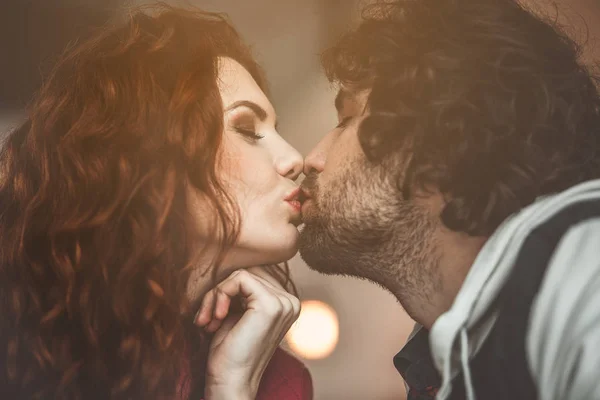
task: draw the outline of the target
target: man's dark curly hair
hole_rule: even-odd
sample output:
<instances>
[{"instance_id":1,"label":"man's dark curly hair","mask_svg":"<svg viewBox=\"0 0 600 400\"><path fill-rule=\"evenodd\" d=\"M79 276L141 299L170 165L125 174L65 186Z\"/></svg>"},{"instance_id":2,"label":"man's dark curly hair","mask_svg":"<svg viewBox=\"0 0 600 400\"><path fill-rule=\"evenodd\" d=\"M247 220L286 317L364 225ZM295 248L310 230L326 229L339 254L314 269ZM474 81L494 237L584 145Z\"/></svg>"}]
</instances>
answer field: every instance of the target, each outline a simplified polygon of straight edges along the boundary
<instances>
[{"instance_id":1,"label":"man's dark curly hair","mask_svg":"<svg viewBox=\"0 0 600 400\"><path fill-rule=\"evenodd\" d=\"M410 156L406 159L399 187L405 197L410 197L412 188L437 188L447 201L441 217L448 228L474 235L489 235L506 218L534 201L537 197L562 191L580 182L597 178L600 174L600 101L595 76L580 63L581 47L553 22L541 19L513 0L404 0L374 3L364 9L362 23L323 54L323 64L330 80L347 87L372 89L367 103L370 113L359 128L359 138L367 158L374 162L397 159L408 149Z\"/></svg>"}]
</instances>

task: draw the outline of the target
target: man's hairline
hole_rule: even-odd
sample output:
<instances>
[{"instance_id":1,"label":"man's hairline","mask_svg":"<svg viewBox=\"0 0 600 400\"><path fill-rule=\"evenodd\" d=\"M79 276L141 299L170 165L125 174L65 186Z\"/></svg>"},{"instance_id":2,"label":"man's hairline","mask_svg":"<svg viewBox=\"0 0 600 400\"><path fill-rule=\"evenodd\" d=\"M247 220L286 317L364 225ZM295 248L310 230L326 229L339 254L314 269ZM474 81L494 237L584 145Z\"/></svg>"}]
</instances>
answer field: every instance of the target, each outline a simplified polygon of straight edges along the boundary
<instances>
[{"instance_id":1,"label":"man's hairline","mask_svg":"<svg viewBox=\"0 0 600 400\"><path fill-rule=\"evenodd\" d=\"M367 96L366 97L363 105L363 109L360 115L364 115L368 109L368 105L371 87L360 86L358 85L354 86L354 87L347 84L339 84L338 91L335 98L334 103L338 115L342 114L344 102L348 99L352 99L354 101L358 104L360 104L362 99L359 98L363 95Z\"/></svg>"}]
</instances>

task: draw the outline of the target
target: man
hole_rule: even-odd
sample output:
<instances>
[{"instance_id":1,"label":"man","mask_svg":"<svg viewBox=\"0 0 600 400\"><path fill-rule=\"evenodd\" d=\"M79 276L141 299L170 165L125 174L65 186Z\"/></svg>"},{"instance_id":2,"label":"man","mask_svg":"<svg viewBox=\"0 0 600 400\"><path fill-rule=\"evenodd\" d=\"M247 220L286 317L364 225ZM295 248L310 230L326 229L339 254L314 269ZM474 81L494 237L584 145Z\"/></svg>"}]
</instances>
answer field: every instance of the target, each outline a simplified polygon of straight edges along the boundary
<instances>
[{"instance_id":1,"label":"man","mask_svg":"<svg viewBox=\"0 0 600 400\"><path fill-rule=\"evenodd\" d=\"M600 179L600 98L592 74L579 63L579 47L555 26L536 17L513 0L404 0L374 4L365 9L362 23L323 55L327 76L341 87L336 100L340 124L329 132L305 160L305 226L300 238L301 256L312 269L328 274L350 275L368 279L391 291L418 325L409 341L393 362L406 381L410 399L545 399L581 400L600 399Z\"/></svg>"}]
</instances>

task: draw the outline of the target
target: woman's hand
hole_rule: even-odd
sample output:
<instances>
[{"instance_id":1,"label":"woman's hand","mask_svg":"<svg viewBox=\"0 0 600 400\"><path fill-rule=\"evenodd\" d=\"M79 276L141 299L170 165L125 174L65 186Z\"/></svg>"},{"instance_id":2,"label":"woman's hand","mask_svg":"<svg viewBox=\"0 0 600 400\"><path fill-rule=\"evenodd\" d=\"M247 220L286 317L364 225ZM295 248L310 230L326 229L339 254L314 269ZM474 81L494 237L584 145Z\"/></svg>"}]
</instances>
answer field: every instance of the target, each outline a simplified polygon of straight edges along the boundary
<instances>
[{"instance_id":1,"label":"woman's hand","mask_svg":"<svg viewBox=\"0 0 600 400\"><path fill-rule=\"evenodd\" d=\"M218 285L205 296L196 318L196 324L215 334L210 345L205 393L206 400L255 399L262 375L274 352L293 323L298 317L300 310L300 303L298 299L286 291L273 280L239 269ZM233 297L240 297L245 311L240 315L228 315L231 302Z\"/></svg>"}]
</instances>

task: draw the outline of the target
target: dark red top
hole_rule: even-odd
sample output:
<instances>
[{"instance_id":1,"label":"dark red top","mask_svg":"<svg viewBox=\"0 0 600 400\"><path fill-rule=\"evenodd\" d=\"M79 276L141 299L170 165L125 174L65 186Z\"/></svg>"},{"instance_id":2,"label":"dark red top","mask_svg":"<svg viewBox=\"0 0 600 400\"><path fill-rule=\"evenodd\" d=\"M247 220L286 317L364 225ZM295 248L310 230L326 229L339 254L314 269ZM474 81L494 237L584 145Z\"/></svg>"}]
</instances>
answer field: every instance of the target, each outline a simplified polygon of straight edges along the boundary
<instances>
[{"instance_id":1,"label":"dark red top","mask_svg":"<svg viewBox=\"0 0 600 400\"><path fill-rule=\"evenodd\" d=\"M313 396L313 391L311 375L306 367L297 359L288 353L281 349L277 349L272 358L270 363L264 373L257 395L256 400L312 400Z\"/></svg>"}]
</instances>

